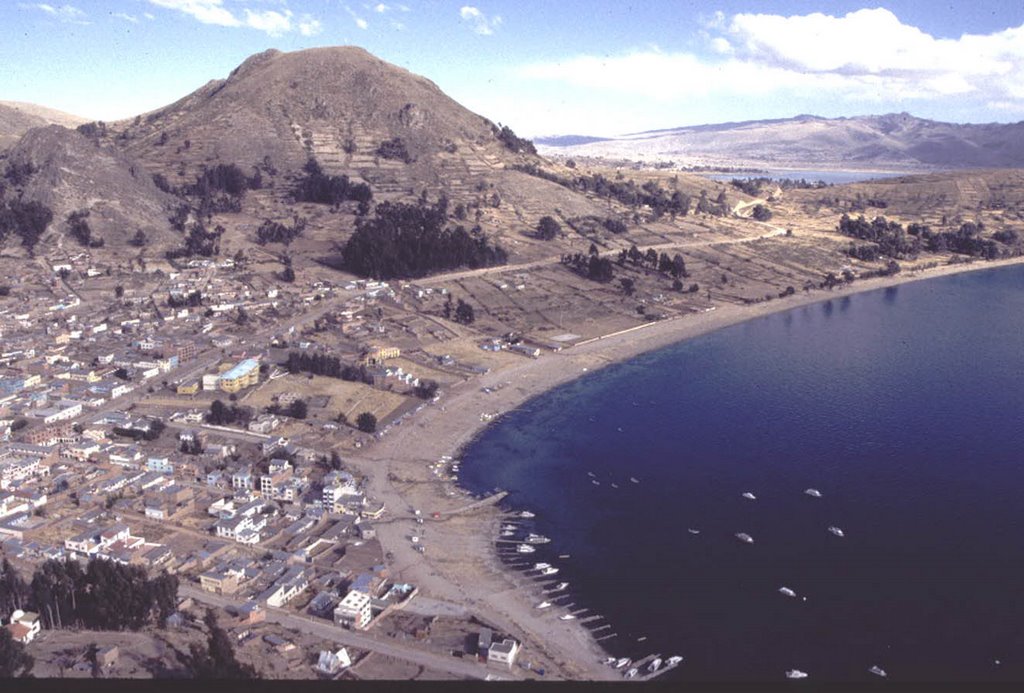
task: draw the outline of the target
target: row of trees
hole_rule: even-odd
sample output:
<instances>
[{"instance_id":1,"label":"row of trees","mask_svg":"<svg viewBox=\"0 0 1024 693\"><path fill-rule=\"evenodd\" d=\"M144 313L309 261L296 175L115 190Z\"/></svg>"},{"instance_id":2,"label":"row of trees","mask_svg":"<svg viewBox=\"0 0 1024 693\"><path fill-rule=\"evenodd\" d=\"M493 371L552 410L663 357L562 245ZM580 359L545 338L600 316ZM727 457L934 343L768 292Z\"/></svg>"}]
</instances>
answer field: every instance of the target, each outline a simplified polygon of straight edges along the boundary
<instances>
[{"instance_id":1,"label":"row of trees","mask_svg":"<svg viewBox=\"0 0 1024 693\"><path fill-rule=\"evenodd\" d=\"M117 435L131 438L136 441L142 440L151 441L157 440L167 426L161 419L151 419L148 427L144 429L136 428L114 427L111 431Z\"/></svg>"},{"instance_id":2,"label":"row of trees","mask_svg":"<svg viewBox=\"0 0 1024 693\"><path fill-rule=\"evenodd\" d=\"M235 424L242 426L247 426L254 416L254 412L251 407L234 405L229 406L224 404L221 400L217 399L211 403L209 411L205 417L208 424L225 426Z\"/></svg>"},{"instance_id":3,"label":"row of trees","mask_svg":"<svg viewBox=\"0 0 1024 693\"><path fill-rule=\"evenodd\" d=\"M201 221L196 221L190 226L182 247L167 251L166 256L169 259L198 256L205 257L212 257L220 253L220 240L225 230L219 223L211 232Z\"/></svg>"},{"instance_id":4,"label":"row of trees","mask_svg":"<svg viewBox=\"0 0 1024 693\"><path fill-rule=\"evenodd\" d=\"M910 224L905 228L900 224L880 216L869 222L861 215L855 219L845 214L840 219L838 229L840 233L871 243L859 245L852 243L847 251L850 256L867 261L874 261L884 256L897 259L916 258L921 251L940 253L950 252L989 259L1019 255L1024 251L1018 233L1012 230L1002 231L993 234L988 238L983 237L984 224L966 221L957 230L936 232L926 225Z\"/></svg>"},{"instance_id":5,"label":"row of trees","mask_svg":"<svg viewBox=\"0 0 1024 693\"><path fill-rule=\"evenodd\" d=\"M373 384L373 377L364 365L351 365L343 363L338 357L325 354L321 352L311 353L300 351L290 351L287 360L282 365L292 374L301 372L328 377L338 378L346 381Z\"/></svg>"},{"instance_id":6,"label":"row of trees","mask_svg":"<svg viewBox=\"0 0 1024 693\"><path fill-rule=\"evenodd\" d=\"M296 238L302 235L306 227L306 219L295 216L290 226L285 224L267 219L262 222L256 233L256 242L260 245L264 245L268 243L281 243L287 246Z\"/></svg>"},{"instance_id":7,"label":"row of trees","mask_svg":"<svg viewBox=\"0 0 1024 693\"><path fill-rule=\"evenodd\" d=\"M560 262L581 276L596 282L605 283L610 282L614 277L614 268L611 259L600 257L592 245L592 251L587 256L580 253L562 256Z\"/></svg>"},{"instance_id":8,"label":"row of trees","mask_svg":"<svg viewBox=\"0 0 1024 693\"><path fill-rule=\"evenodd\" d=\"M178 578L165 572L150 579L145 569L139 566L123 565L112 560L91 559L84 569L77 561L50 559L37 568L30 582L26 582L6 559L2 565L0 579L0 609L8 613L16 608L38 612L47 628L82 628L92 630L138 630L149 624L164 625L167 617L174 613L177 603Z\"/></svg>"},{"instance_id":9,"label":"row of trees","mask_svg":"<svg viewBox=\"0 0 1024 693\"><path fill-rule=\"evenodd\" d=\"M421 198L417 203L385 202L376 206L375 216L358 219L354 233L341 251L341 268L359 276L377 279L417 278L439 271L450 270L460 267L478 268L504 264L507 260L507 253L502 247L490 243L478 226L467 232L462 225L448 229L447 199L443 198L432 206Z\"/></svg>"},{"instance_id":10,"label":"row of trees","mask_svg":"<svg viewBox=\"0 0 1024 693\"><path fill-rule=\"evenodd\" d=\"M318 163L314 158L310 158L304 167L305 176L299 180L293 193L294 199L298 202L306 202L331 205L338 205L347 201L354 201L358 203L360 216L367 213L373 196L369 185L362 183L352 183L346 175L334 176L325 174Z\"/></svg>"}]
</instances>

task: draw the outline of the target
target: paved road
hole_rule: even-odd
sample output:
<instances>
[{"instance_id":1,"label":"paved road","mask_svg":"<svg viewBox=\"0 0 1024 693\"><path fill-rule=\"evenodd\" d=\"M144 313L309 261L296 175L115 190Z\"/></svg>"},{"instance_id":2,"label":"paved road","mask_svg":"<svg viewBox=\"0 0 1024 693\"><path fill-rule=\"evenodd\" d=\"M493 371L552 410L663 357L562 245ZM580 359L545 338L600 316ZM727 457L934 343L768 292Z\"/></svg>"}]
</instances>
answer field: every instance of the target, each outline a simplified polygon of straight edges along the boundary
<instances>
[{"instance_id":1,"label":"paved road","mask_svg":"<svg viewBox=\"0 0 1024 693\"><path fill-rule=\"evenodd\" d=\"M348 630L322 620L299 616L277 608L267 607L267 620L321 638L337 642L343 645L407 661L436 671L440 671L471 679L483 679L492 672L483 665L469 659L462 659L426 651L415 646L366 632ZM213 594L183 583L179 588L179 595L190 597L196 601L220 607L240 605L229 598ZM516 672L502 671L503 676L514 676Z\"/></svg>"}]
</instances>

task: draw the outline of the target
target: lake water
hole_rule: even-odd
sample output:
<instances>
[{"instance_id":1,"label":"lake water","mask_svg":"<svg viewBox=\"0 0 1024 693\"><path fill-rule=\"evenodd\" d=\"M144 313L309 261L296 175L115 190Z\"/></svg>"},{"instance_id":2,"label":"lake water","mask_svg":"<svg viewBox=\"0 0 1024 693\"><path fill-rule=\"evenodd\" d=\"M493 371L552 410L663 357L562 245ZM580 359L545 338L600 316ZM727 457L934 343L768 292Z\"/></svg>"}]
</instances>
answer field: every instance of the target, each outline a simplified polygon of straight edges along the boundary
<instances>
[{"instance_id":1,"label":"lake water","mask_svg":"<svg viewBox=\"0 0 1024 693\"><path fill-rule=\"evenodd\" d=\"M553 539L530 559L555 563L570 583L574 602L606 617L617 637L603 642L616 656L683 655L686 661L664 678L704 681L775 681L795 667L817 680L865 681L873 664L887 670L890 680L965 681L1024 680L1024 424L1024 268L1011 267L934 279L837 299L742 323L598 372L543 395L489 429L464 453L461 478L470 490L508 489L511 507L536 511L533 529ZM754 544L738 542L736 532L750 533ZM821 499L803 494L808 486L821 490ZM798 593L793 599L778 592L783 585ZM844 539L828 532L832 524L844 530Z\"/></svg>"},{"instance_id":2,"label":"lake water","mask_svg":"<svg viewBox=\"0 0 1024 693\"><path fill-rule=\"evenodd\" d=\"M880 179L911 175L907 172L876 172L833 170L798 170L768 169L764 172L753 173L708 174L707 177L713 180L726 182L736 179L745 179L765 177L775 179L805 180L811 183L819 181L836 185L876 179Z\"/></svg>"}]
</instances>

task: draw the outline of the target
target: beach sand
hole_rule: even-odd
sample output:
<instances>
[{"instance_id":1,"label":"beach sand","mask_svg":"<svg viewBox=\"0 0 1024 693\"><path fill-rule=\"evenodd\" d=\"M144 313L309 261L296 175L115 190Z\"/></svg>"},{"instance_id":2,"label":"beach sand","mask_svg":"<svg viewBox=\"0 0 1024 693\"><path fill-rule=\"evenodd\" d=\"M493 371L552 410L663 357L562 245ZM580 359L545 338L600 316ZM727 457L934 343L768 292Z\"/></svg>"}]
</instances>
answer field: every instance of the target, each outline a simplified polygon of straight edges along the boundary
<instances>
[{"instance_id":1,"label":"beach sand","mask_svg":"<svg viewBox=\"0 0 1024 693\"><path fill-rule=\"evenodd\" d=\"M817 290L750 306L723 305L712 311L654 323L531 359L527 359L446 390L441 399L391 430L368 449L346 461L367 477L370 495L387 503L387 515L375 525L382 545L393 554L392 571L401 580L416 583L427 597L461 606L482 619L524 641L524 659L546 669L546 677L580 680L621 680L621 673L601 664L606 654L578 621L559 621L557 609L538 610L534 607L543 598L538 587L501 563L494 546L501 511L490 506L462 515L446 515L474 501L441 481L426 467L445 455L456 455L485 425L480 413L505 413L550 389L611 364L753 318L843 296L951 274L1023 263L1024 258L951 265L859 281L830 290ZM409 536L421 527L426 554L416 552ZM416 525L413 509L421 509L424 525Z\"/></svg>"}]
</instances>

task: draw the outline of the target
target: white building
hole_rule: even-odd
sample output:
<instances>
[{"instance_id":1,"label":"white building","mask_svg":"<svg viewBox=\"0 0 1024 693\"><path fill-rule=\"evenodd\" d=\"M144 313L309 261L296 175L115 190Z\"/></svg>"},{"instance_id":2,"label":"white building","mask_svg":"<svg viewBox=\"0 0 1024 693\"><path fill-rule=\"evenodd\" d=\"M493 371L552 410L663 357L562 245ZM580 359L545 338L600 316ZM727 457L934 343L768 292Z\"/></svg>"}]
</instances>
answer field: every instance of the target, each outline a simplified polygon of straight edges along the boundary
<instances>
[{"instance_id":1,"label":"white building","mask_svg":"<svg viewBox=\"0 0 1024 693\"><path fill-rule=\"evenodd\" d=\"M334 622L346 627L361 630L366 628L372 617L370 596L362 592L352 590L348 592L344 598L334 610Z\"/></svg>"}]
</instances>

